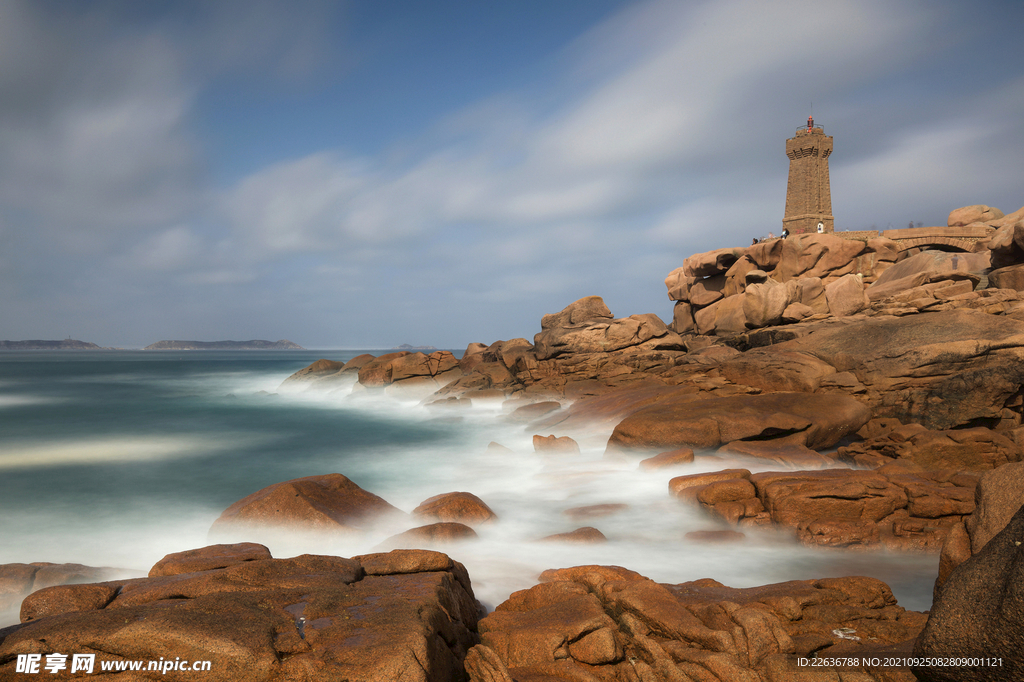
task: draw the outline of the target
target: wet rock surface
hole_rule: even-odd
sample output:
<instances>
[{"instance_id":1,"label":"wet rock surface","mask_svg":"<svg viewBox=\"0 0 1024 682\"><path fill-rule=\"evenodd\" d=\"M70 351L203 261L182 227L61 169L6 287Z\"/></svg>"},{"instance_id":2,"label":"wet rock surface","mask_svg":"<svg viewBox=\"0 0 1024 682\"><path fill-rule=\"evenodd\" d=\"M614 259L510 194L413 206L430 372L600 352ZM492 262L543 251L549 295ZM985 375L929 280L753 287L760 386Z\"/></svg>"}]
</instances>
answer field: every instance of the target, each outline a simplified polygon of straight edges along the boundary
<instances>
[{"instance_id":1,"label":"wet rock surface","mask_svg":"<svg viewBox=\"0 0 1024 682\"><path fill-rule=\"evenodd\" d=\"M709 579L674 585L659 584L634 572L616 566L583 566L544 572L539 585L514 594L479 622L481 641L466 657L471 680L699 680L712 682L801 680L797 657L837 657L857 655L866 651L906 650L924 625L926 615L899 608L885 584L867 577L796 581L745 589L730 588ZM855 666L843 672L858 672L866 680L913 680L906 669L872 670ZM838 679L833 668L819 671L833 676L807 679Z\"/></svg>"},{"instance_id":2,"label":"wet rock surface","mask_svg":"<svg viewBox=\"0 0 1024 682\"><path fill-rule=\"evenodd\" d=\"M875 471L836 469L812 471L765 472L754 474L742 469L675 477L668 483L671 493L686 503L698 505L712 516L739 527L773 526L793 530L800 542L808 546L870 548L938 552L956 527L974 511L977 476L954 470L927 471L890 467Z\"/></svg>"},{"instance_id":3,"label":"wet rock surface","mask_svg":"<svg viewBox=\"0 0 1024 682\"><path fill-rule=\"evenodd\" d=\"M0 677L14 680L15 654L70 652L92 654L105 661L163 660L211 661L211 668L201 676L210 680L415 680L443 682L466 679L462 660L477 640L478 607L465 569L446 555L418 549L347 558L307 555L286 559L255 559L212 570L171 574L118 582L48 588L35 593L23 604L24 624L0 631ZM198 673L136 673L132 679L184 679ZM190 552L194 559L224 555L223 547ZM72 677L66 669L47 678L64 679Z\"/></svg>"}]
</instances>

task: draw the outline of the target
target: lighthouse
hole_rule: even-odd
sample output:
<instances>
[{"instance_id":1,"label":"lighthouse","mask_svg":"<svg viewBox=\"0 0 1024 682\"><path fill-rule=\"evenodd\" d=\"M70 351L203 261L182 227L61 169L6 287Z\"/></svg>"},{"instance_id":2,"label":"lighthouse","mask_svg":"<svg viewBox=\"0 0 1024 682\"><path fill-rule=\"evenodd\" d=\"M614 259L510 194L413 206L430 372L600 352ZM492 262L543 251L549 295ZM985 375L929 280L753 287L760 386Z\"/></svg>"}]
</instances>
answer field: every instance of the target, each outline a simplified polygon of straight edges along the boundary
<instances>
[{"instance_id":1,"label":"lighthouse","mask_svg":"<svg viewBox=\"0 0 1024 682\"><path fill-rule=\"evenodd\" d=\"M806 126L799 127L794 136L786 141L786 155L790 160L789 175L783 227L790 234L831 233L835 230L831 201L828 158L833 148L833 138L825 135L823 127L814 123L813 117L809 117Z\"/></svg>"}]
</instances>

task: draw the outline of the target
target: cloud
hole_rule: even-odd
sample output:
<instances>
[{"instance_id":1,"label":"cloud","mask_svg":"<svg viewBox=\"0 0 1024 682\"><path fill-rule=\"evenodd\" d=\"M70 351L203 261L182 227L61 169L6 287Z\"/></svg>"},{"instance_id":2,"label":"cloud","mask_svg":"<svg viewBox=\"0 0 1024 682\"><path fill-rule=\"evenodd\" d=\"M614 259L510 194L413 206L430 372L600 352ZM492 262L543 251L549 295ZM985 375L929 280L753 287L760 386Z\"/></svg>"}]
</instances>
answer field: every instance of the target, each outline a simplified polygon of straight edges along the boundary
<instances>
[{"instance_id":1,"label":"cloud","mask_svg":"<svg viewBox=\"0 0 1024 682\"><path fill-rule=\"evenodd\" d=\"M239 177L215 182L206 172L205 99L249 81L270 95L337 79L326 64L344 70L361 66L325 27L339 21L332 4L233 3L141 11L130 22L104 2L71 12L19 1L0 5L0 85L17 96L0 101L0 237L45 253L49 244L28 234L29 225L69 246L38 275L26 268L16 276L61 280L34 289L94 292L131 281L140 291L133 306L234 325L286 320L331 343L351 343L338 334L408 335L414 322L435 345L492 335L526 335L540 316L587 294L604 294L615 313L670 312L660 281L691 252L744 243L781 225L787 164L782 145L814 101L816 117L837 140L831 162L837 224L855 229L878 221L943 220L953 196L998 205L1011 197L1021 134L1021 73L998 70L962 48L980 34L972 15L950 3L820 0L686 2L656 0L629 4L555 55L545 78L523 87L494 89L486 98L411 131L388 147L353 154L338 146L293 152L283 143ZM92 263L74 259L79 251L95 254ZM227 328L215 336L248 336ZM951 82L951 63L964 77ZM128 293L117 304L132 308Z\"/></svg>"},{"instance_id":2,"label":"cloud","mask_svg":"<svg viewBox=\"0 0 1024 682\"><path fill-rule=\"evenodd\" d=\"M0 79L6 96L0 102L0 206L20 233L31 229L47 239L52 254L63 250L93 256L107 252L116 242L137 231L161 227L184 217L202 203L201 166L196 140L188 129L188 116L195 89L183 80L176 46L159 35L128 33L114 29L101 13L84 11L84 6L67 7L63 13L50 15L51 6L13 1L0 7L0 64Z\"/></svg>"},{"instance_id":3,"label":"cloud","mask_svg":"<svg viewBox=\"0 0 1024 682\"><path fill-rule=\"evenodd\" d=\"M773 3L737 0L696 5L662 2L646 3L611 19L570 49L564 73L589 73L589 84L558 100L540 92L496 96L496 102L514 101L506 118L500 106L484 104L447 121L436 143L421 159L353 159L320 153L264 168L232 189L224 204L238 238L267 253L343 249L365 241L402 248L400 240L452 230L454 225L503 226L540 254L558 231L575 231L583 223L606 238L621 216L629 212L650 223L634 226L655 240L664 232L646 229L669 213L683 220L689 203L696 218L709 201L747 203L747 197L731 193L717 174L743 175L741 156L764 126L754 125L751 106L794 119L793 103L774 99L761 105L743 94L772 81L785 90L793 71L810 64L808 77L837 88L847 61L858 60L857 80L890 67L877 54L880 46L927 22L883 4L839 1L820 3L809 13L805 2ZM789 35L826 35L837 25L844 29L829 38L829 50L821 51L819 42L790 40ZM607 48L622 59L595 69ZM785 159L780 153L772 166L781 177L785 172ZM547 86L556 90L567 76L560 73ZM523 248L514 248L518 265L523 265Z\"/></svg>"}]
</instances>

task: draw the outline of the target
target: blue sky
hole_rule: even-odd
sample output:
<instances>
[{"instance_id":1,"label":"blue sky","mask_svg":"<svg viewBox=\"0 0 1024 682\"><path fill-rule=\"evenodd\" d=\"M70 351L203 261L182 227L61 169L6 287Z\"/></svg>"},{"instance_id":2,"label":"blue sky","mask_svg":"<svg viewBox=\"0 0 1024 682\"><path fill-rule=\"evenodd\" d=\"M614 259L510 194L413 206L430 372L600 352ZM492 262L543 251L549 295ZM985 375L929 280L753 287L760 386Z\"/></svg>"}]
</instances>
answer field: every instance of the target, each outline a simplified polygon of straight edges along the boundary
<instances>
[{"instance_id":1,"label":"blue sky","mask_svg":"<svg viewBox=\"0 0 1024 682\"><path fill-rule=\"evenodd\" d=\"M909 220L942 225L953 207L982 202L1009 212L1024 204L1020 167L1024 137L1024 63L1015 47L1024 16L1022 3L719 0L712 2L598 0L530 2L34 2L0 1L0 339L75 338L132 348L164 339L290 339L310 348L384 348L403 343L456 347L537 333L540 317L586 295L602 295L615 315L672 312L661 280L690 253L742 244L781 226L787 170L783 144L811 109L835 140L830 172L837 229L904 227Z\"/></svg>"}]
</instances>

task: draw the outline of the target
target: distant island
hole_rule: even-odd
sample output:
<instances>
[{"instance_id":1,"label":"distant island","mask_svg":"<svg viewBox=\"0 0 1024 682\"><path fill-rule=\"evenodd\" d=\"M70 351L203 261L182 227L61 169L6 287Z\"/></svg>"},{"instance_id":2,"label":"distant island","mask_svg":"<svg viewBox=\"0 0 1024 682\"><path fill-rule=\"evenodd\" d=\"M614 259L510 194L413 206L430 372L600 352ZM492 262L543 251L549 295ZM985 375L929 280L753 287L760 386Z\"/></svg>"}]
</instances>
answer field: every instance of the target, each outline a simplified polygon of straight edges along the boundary
<instances>
[{"instance_id":1,"label":"distant island","mask_svg":"<svg viewBox=\"0 0 1024 682\"><path fill-rule=\"evenodd\" d=\"M109 350L93 343L70 339L65 339L61 340L26 340L18 341L0 340L0 350Z\"/></svg>"},{"instance_id":2,"label":"distant island","mask_svg":"<svg viewBox=\"0 0 1024 682\"><path fill-rule=\"evenodd\" d=\"M393 350L411 351L412 350L420 351L425 350L434 351L439 349L433 346L413 346L409 344L403 344L394 348Z\"/></svg>"},{"instance_id":3,"label":"distant island","mask_svg":"<svg viewBox=\"0 0 1024 682\"><path fill-rule=\"evenodd\" d=\"M163 340L145 347L143 350L281 350L307 350L297 344L287 340L281 340L273 342L265 340L235 341L197 341Z\"/></svg>"}]
</instances>

